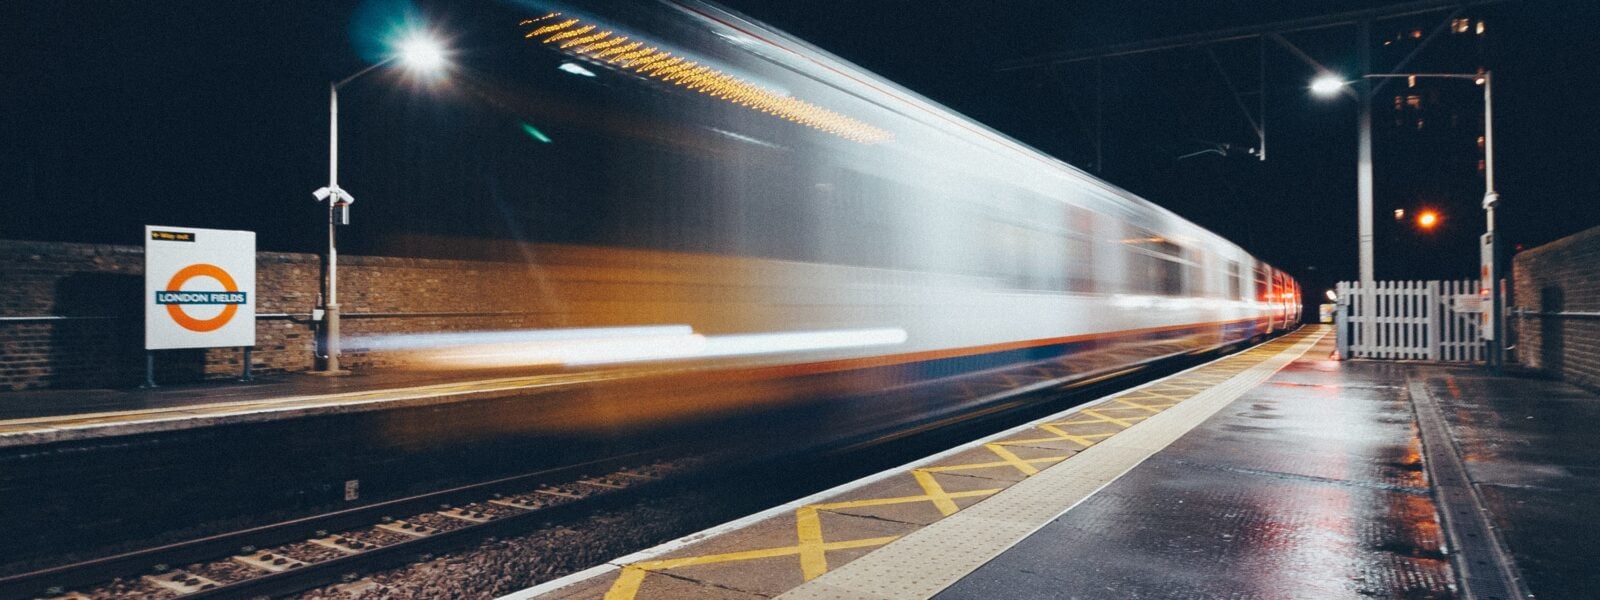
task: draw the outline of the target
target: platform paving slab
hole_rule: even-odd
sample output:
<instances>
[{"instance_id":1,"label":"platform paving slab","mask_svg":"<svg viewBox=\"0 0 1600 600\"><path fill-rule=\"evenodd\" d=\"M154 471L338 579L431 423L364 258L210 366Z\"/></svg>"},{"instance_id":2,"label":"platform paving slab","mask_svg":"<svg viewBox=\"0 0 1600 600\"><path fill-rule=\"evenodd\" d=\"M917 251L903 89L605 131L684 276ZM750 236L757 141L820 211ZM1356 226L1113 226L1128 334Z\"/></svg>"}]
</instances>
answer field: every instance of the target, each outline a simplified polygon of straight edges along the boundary
<instances>
[{"instance_id":1,"label":"platform paving slab","mask_svg":"<svg viewBox=\"0 0 1600 600\"><path fill-rule=\"evenodd\" d=\"M1243 372L1253 382L1297 356L1326 333L1313 328L1250 351L1240 353L1012 430L865 481L768 511L731 525L610 562L606 567L515 594L510 597L630 599L668 597L651 585L659 577L760 594L781 594L850 564L879 547L897 542L952 515L966 514L1001 489L1022 485L1067 461L1086 459L1085 452L1118 460L1083 462L1065 482L1051 488L1074 497L1087 495L1118 476L1130 461L1166 444L1159 435L1144 434L1138 425L1171 410L1180 422L1184 414L1221 406L1213 401L1190 407L1184 401L1212 394L1214 385L1232 381ZM1046 518L1024 512L983 514L984 527L1006 531L1030 531ZM1232 382L1224 394L1238 394L1250 386ZM877 531L888 523L897 529Z\"/></svg>"},{"instance_id":2,"label":"platform paving slab","mask_svg":"<svg viewBox=\"0 0 1600 600\"><path fill-rule=\"evenodd\" d=\"M1487 506L1489 519L1512 555L1524 587L1537 598L1600 598L1600 543L1600 468L1600 394L1542 377L1527 375L1492 377L1477 369L1428 367L1418 368L1413 376L1422 379L1442 409L1469 476Z\"/></svg>"},{"instance_id":3,"label":"platform paving slab","mask_svg":"<svg viewBox=\"0 0 1600 600\"><path fill-rule=\"evenodd\" d=\"M1418 436L1402 386L1406 367L1373 363L1329 364L1327 347L1318 347L1238 399L1118 480L937 595L942 598L1455 598L1454 578L1429 492L1421 474Z\"/></svg>"}]
</instances>

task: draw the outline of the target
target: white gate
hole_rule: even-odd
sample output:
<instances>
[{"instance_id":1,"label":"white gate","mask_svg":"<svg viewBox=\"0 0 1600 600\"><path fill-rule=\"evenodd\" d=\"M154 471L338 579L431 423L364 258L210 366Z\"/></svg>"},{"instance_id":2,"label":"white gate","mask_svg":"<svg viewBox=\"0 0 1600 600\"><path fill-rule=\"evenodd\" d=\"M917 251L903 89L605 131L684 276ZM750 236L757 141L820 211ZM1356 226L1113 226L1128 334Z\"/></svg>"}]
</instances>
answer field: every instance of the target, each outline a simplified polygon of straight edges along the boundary
<instances>
[{"instance_id":1,"label":"white gate","mask_svg":"<svg viewBox=\"0 0 1600 600\"><path fill-rule=\"evenodd\" d=\"M1339 306L1337 321L1339 352L1347 358L1404 359L1451 361L1479 361L1483 360L1484 342L1480 333L1481 314L1477 280L1453 281L1380 281L1367 288L1355 282L1341 282L1336 286Z\"/></svg>"}]
</instances>

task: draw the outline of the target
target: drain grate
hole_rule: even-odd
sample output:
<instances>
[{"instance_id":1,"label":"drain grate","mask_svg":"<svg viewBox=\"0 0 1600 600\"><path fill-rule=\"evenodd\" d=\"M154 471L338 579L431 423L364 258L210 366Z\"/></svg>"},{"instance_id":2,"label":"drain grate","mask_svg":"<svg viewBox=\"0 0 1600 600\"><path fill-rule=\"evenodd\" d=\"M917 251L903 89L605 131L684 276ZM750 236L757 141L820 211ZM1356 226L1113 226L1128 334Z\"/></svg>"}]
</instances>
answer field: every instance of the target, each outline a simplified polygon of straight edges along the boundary
<instances>
[{"instance_id":1,"label":"drain grate","mask_svg":"<svg viewBox=\"0 0 1600 600\"><path fill-rule=\"evenodd\" d=\"M1447 428L1441 409L1422 381L1409 378L1408 385L1422 438L1424 463L1435 495L1454 565L1467 600L1511 600L1533 597L1524 590L1510 555L1489 521L1487 509L1468 476L1459 452Z\"/></svg>"}]
</instances>

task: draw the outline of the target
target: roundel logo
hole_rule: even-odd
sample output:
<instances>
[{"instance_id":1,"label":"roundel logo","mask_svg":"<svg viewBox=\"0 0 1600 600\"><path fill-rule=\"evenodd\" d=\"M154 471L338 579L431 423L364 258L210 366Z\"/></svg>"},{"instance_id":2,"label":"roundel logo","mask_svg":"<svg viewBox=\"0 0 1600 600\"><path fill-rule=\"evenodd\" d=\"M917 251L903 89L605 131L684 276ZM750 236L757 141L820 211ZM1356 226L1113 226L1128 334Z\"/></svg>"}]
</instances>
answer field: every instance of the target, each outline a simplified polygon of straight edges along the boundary
<instances>
[{"instance_id":1,"label":"roundel logo","mask_svg":"<svg viewBox=\"0 0 1600 600\"><path fill-rule=\"evenodd\" d=\"M166 285L166 289L155 292L157 304L165 305L168 314L180 327L196 332L210 332L225 326L235 315L240 304L246 303L247 292L239 291L236 281L223 269L212 264L196 263L185 267L177 271ZM223 291L183 291L183 285L196 278L209 278L221 284ZM191 316L184 310L186 305L219 305L223 307L219 315L204 319Z\"/></svg>"}]
</instances>

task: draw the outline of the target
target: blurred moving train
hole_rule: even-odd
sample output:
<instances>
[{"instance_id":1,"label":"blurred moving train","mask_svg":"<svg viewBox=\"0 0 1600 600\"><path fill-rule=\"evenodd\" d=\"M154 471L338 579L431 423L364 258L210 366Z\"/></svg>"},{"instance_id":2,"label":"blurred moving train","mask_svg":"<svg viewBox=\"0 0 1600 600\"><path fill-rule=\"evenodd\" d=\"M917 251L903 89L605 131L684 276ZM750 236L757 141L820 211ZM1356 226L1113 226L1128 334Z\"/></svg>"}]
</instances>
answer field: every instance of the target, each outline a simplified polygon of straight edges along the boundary
<instances>
[{"instance_id":1,"label":"blurred moving train","mask_svg":"<svg viewBox=\"0 0 1600 600\"><path fill-rule=\"evenodd\" d=\"M516 139L481 139L483 146L532 159L487 161L481 167L505 186L507 219L524 223L523 236L541 241L529 262L542 271L536 295L557 327L600 328L683 326L704 339L743 335L775 378L836 373L835 392L912 385L1050 363L1064 382L1174 355L1199 353L1283 332L1301 321L1297 281L1224 239L1163 209L770 27L718 7L689 0L657 3L523 1L509 5L523 12L512 69L523 87L513 94L483 93L523 120ZM762 352L760 335L836 334L811 348L801 342ZM628 351L611 360L589 353L583 364L695 356ZM517 364L516 344L502 362L482 360L495 352L475 350L464 364ZM704 397L676 404L713 407ZM548 360L552 354L533 352L528 361Z\"/></svg>"}]
</instances>

